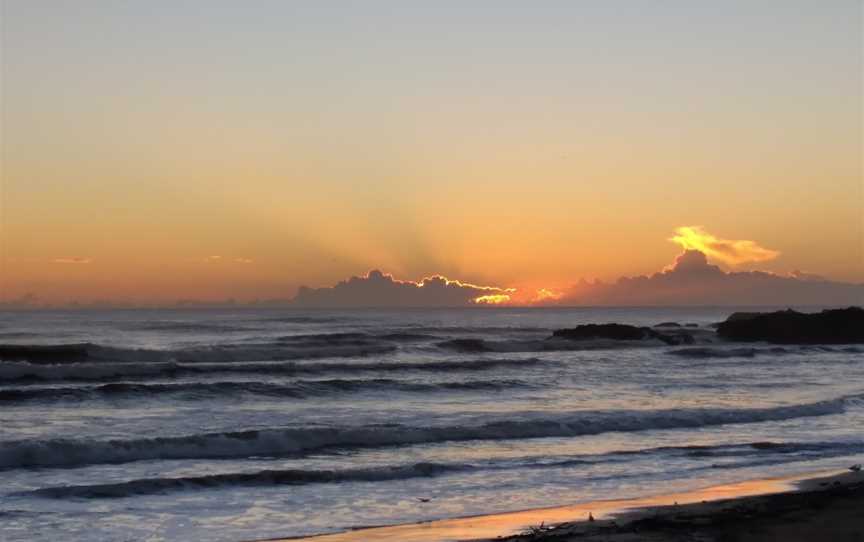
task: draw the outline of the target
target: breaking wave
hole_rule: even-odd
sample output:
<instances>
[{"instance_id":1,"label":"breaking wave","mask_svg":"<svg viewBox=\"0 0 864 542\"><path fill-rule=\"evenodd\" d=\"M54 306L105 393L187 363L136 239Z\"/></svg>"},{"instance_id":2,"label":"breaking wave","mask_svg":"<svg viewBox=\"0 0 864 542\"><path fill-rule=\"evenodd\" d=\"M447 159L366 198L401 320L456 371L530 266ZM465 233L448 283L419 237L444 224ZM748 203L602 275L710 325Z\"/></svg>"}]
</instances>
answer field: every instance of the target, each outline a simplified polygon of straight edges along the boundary
<instances>
[{"instance_id":1,"label":"breaking wave","mask_svg":"<svg viewBox=\"0 0 864 542\"><path fill-rule=\"evenodd\" d=\"M159 478L141 479L117 483L74 486L46 487L30 492L31 495L53 498L119 498L135 495L156 494L179 490L220 488L224 487L298 485L321 483L360 482L374 482L438 476L473 469L470 465L431 463L417 463L409 465L336 470L302 470L298 469L276 470L269 470L247 473L233 473L171 478Z\"/></svg>"},{"instance_id":2,"label":"breaking wave","mask_svg":"<svg viewBox=\"0 0 864 542\"><path fill-rule=\"evenodd\" d=\"M553 338L525 340L489 340L474 338L458 338L439 342L435 344L439 349L463 353L479 353L483 352L514 353L597 350L606 349L628 349L650 347L666 346L666 343L659 340L651 339L636 341L605 339L600 339L573 341L565 339Z\"/></svg>"},{"instance_id":3,"label":"breaking wave","mask_svg":"<svg viewBox=\"0 0 864 542\"><path fill-rule=\"evenodd\" d=\"M0 389L0 403L9 403L29 401L79 401L95 399L136 398L144 399L166 394L178 395L182 398L197 399L207 397L232 397L252 395L270 397L303 399L325 395L371 391L431 393L446 391L487 391L491 392L522 387L531 387L527 382L516 380L481 380L425 383L388 379L332 379L296 381L288 383L254 382L206 382L160 383L153 384L124 382L82 387L27 387L11 389Z\"/></svg>"},{"instance_id":4,"label":"breaking wave","mask_svg":"<svg viewBox=\"0 0 864 542\"><path fill-rule=\"evenodd\" d=\"M191 348L171 350L153 350L133 348L120 348L89 343L50 345L0 345L0 361L23 361L40 364L51 364L92 362L143 363L173 362L194 363L211 363L246 361L271 361L336 357L348 357L390 353L396 350L396 345L369 338L356 337L354 333L323 335L284 337L275 342L262 344L224 345L202 348Z\"/></svg>"},{"instance_id":5,"label":"breaking wave","mask_svg":"<svg viewBox=\"0 0 864 542\"><path fill-rule=\"evenodd\" d=\"M123 440L90 440L60 439L9 441L0 443L0 468L41 467L72 467L90 464L113 463L160 459L208 459L303 455L323 450L395 446L459 441L524 439L550 437L573 437L611 432L635 432L656 429L688 429L728 424L748 424L843 413L849 401L861 400L860 395L812 403L765 408L739 409L676 409L645 411L584 411L555 414L531 414L517 420L510 419L479 424L419 427L396 424L387 424L352 427L316 427L282 428Z\"/></svg>"},{"instance_id":6,"label":"breaking wave","mask_svg":"<svg viewBox=\"0 0 864 542\"><path fill-rule=\"evenodd\" d=\"M777 355L819 353L860 353L864 352L861 348L852 346L843 346L839 347L806 345L802 346L782 347L778 346L766 347L694 347L680 348L668 351L668 354L684 357L703 359L744 357L749 358L761 355Z\"/></svg>"},{"instance_id":7,"label":"breaking wave","mask_svg":"<svg viewBox=\"0 0 864 542\"><path fill-rule=\"evenodd\" d=\"M159 494L176 491L240 487L298 485L355 482L374 482L438 476L464 472L487 470L571 468L611 461L621 461L636 455L656 455L685 457L700 461L722 458L742 459L749 464L767 464L855 454L864 449L864 442L760 442L733 444L660 447L634 450L612 451L606 453L557 456L533 456L500 460L486 460L475 463L445 463L423 462L405 465L395 465L335 470L311 470L293 469L202 475L197 476L145 478L113 483L45 487L22 494L56 499L71 498L120 498L138 495ZM701 468L734 468L740 466L740 461L730 463L705 465Z\"/></svg>"},{"instance_id":8,"label":"breaking wave","mask_svg":"<svg viewBox=\"0 0 864 542\"><path fill-rule=\"evenodd\" d=\"M520 359L447 360L423 362L337 362L315 363L279 362L208 363L147 363L143 364L121 363L90 363L46 365L16 362L0 363L0 384L8 384L53 381L90 382L124 380L132 378L170 378L199 375L238 374L267 375L323 375L337 373L376 372L397 372L480 371L509 367L519 368L547 362L536 358Z\"/></svg>"}]
</instances>

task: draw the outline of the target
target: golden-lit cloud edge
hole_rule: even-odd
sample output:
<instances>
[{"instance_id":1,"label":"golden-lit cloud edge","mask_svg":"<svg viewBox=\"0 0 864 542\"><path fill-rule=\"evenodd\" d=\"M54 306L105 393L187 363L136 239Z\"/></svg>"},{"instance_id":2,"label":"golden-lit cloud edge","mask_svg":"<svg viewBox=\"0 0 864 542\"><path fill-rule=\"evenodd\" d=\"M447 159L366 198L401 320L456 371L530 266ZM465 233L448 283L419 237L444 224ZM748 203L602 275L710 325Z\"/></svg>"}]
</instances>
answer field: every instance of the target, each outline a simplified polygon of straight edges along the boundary
<instances>
[{"instance_id":1,"label":"golden-lit cloud edge","mask_svg":"<svg viewBox=\"0 0 864 542\"><path fill-rule=\"evenodd\" d=\"M396 278L391 274L376 270L372 270L362 276L353 276L330 287L314 288L300 287L292 303L301 307L436 307L507 304L511 301L516 289L494 286L473 284L439 275L432 275L415 281Z\"/></svg>"},{"instance_id":2,"label":"golden-lit cloud edge","mask_svg":"<svg viewBox=\"0 0 864 542\"><path fill-rule=\"evenodd\" d=\"M717 261L733 266L749 263L756 263L774 260L779 256L781 252L760 246L757 242L750 240L738 240L722 239L708 232L701 226L682 226L675 229L676 235L669 240L679 245L682 249L698 251Z\"/></svg>"}]
</instances>

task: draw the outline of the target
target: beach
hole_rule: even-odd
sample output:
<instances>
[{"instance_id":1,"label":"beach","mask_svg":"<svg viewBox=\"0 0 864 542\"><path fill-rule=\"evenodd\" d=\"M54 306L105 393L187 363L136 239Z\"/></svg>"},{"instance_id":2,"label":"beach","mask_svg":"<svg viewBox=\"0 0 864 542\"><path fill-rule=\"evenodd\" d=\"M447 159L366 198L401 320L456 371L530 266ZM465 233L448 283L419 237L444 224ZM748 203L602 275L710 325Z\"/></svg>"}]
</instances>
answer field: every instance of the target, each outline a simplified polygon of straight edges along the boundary
<instances>
[{"instance_id":1,"label":"beach","mask_svg":"<svg viewBox=\"0 0 864 542\"><path fill-rule=\"evenodd\" d=\"M380 542L538 542L601 541L608 542L673 541L762 542L777 541L802 542L815 540L856 541L864 539L864 473L819 473L790 477L746 481L689 492L636 499L600 501L567 506L517 512L357 530L338 534L302 538L280 539L271 542L359 542L373 540Z\"/></svg>"},{"instance_id":2,"label":"beach","mask_svg":"<svg viewBox=\"0 0 864 542\"><path fill-rule=\"evenodd\" d=\"M533 533L504 538L510 542L577 541L633 542L638 541L670 541L765 542L774 541L803 542L819 540L842 541L864 541L864 477L859 473L846 473L841 475L802 480L796 484L796 490L769 494L641 509L609 519L591 522L586 521L559 525L547 530L537 529Z\"/></svg>"}]
</instances>

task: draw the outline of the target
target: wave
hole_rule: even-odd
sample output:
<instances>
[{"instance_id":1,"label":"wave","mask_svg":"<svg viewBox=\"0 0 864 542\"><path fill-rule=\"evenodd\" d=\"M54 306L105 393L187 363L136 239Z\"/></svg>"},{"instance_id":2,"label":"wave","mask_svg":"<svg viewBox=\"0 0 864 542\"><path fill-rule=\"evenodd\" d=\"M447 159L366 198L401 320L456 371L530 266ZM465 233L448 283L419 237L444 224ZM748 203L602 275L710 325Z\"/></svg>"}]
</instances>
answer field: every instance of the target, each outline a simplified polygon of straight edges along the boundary
<instances>
[{"instance_id":1,"label":"wave","mask_svg":"<svg viewBox=\"0 0 864 542\"><path fill-rule=\"evenodd\" d=\"M396 328L400 331L427 333L436 334L447 334L456 333L461 335L486 334L534 333L547 335L551 333L551 328L547 328L535 326L435 326L419 325L417 326L407 326Z\"/></svg>"},{"instance_id":2,"label":"wave","mask_svg":"<svg viewBox=\"0 0 864 542\"><path fill-rule=\"evenodd\" d=\"M346 316L278 316L256 320L261 321L280 323L299 324L312 324L333 323L351 321L354 319Z\"/></svg>"},{"instance_id":3,"label":"wave","mask_svg":"<svg viewBox=\"0 0 864 542\"><path fill-rule=\"evenodd\" d=\"M138 348L127 348L89 343L52 344L0 344L0 360L11 361L26 361L32 363L77 363L89 361L139 362L166 362L170 361L190 363L198 362L267 361L332 357L347 357L389 353L397 350L399 343L433 340L439 338L428 334L393 332L381 334L371 334L356 332L285 335L269 342L246 344L225 344L206 347L158 350ZM208 325L177 323L178 329L185 331L214 328ZM153 323L150 328L161 329L167 324ZM224 332L230 328L219 328Z\"/></svg>"},{"instance_id":4,"label":"wave","mask_svg":"<svg viewBox=\"0 0 864 542\"><path fill-rule=\"evenodd\" d=\"M9 383L20 383L36 381L96 381L153 377L175 377L182 373L181 367L174 363L151 363L143 364L121 363L92 363L45 365L22 362L5 362L0 364L0 384Z\"/></svg>"},{"instance_id":5,"label":"wave","mask_svg":"<svg viewBox=\"0 0 864 542\"><path fill-rule=\"evenodd\" d=\"M266 382L202 382L150 384L124 382L84 387L31 387L11 389L0 389L0 403L10 403L30 401L68 401L97 399L134 398L148 398L165 394L178 395L182 398L195 400L204 397L227 397L252 395L270 397L303 399L326 395L372 391L432 393L446 391L497 391L522 387L531 387L527 382L516 380L484 380L424 383L386 379L332 379L297 381L285 384Z\"/></svg>"},{"instance_id":6,"label":"wave","mask_svg":"<svg viewBox=\"0 0 864 542\"><path fill-rule=\"evenodd\" d=\"M175 491L241 487L297 485L354 482L373 482L403 480L485 470L540 469L573 468L640 455L676 455L700 460L722 458L745 458L746 463L711 464L708 468L736 468L756 463L765 464L841 456L858 453L864 448L864 442L819 442L809 443L787 442L756 442L752 443L664 447L563 456L536 456L499 460L487 460L476 463L445 463L423 462L413 464L334 470L307 470L295 469L203 475L199 476L146 478L114 483L47 487L23 493L25 495L59 499L68 498L120 498L138 495L160 494Z\"/></svg>"},{"instance_id":7,"label":"wave","mask_svg":"<svg viewBox=\"0 0 864 542\"><path fill-rule=\"evenodd\" d=\"M334 470L303 470L297 469L269 470L247 473L233 473L171 478L159 478L141 479L118 483L72 486L47 487L28 492L29 495L53 498L117 498L139 495L158 494L171 491L195 489L209 489L225 487L300 485L323 483L358 482L374 482L438 476L472 469L472 465L462 464L447 464L426 462L400 466L390 466Z\"/></svg>"},{"instance_id":8,"label":"wave","mask_svg":"<svg viewBox=\"0 0 864 542\"><path fill-rule=\"evenodd\" d=\"M638 341L628 340L600 339L574 341L566 339L552 338L525 340L489 340L474 338L459 338L439 342L435 344L440 349L464 353L496 352L501 353L520 353L566 351L579 351L609 349L626 349L667 346L665 342L654 339L647 339Z\"/></svg>"},{"instance_id":9,"label":"wave","mask_svg":"<svg viewBox=\"0 0 864 542\"><path fill-rule=\"evenodd\" d=\"M93 362L157 363L161 362L204 363L251 361L274 361L300 359L314 359L330 357L349 357L391 353L398 349L395 345L374 339L368 336L358 337L354 334L329 334L285 337L271 343L240 345L223 345L204 348L190 348L171 350L156 350L107 346L90 343L47 345L26 344L22 345L0 345L0 361L21 361L40 364L49 364Z\"/></svg>"},{"instance_id":10,"label":"wave","mask_svg":"<svg viewBox=\"0 0 864 542\"><path fill-rule=\"evenodd\" d=\"M744 357L751 358L760 355L775 355L821 353L864 353L864 349L852 346L845 346L839 347L806 345L808 346L780 347L781 346L764 347L694 347L680 348L667 351L671 355L703 359Z\"/></svg>"},{"instance_id":11,"label":"wave","mask_svg":"<svg viewBox=\"0 0 864 542\"><path fill-rule=\"evenodd\" d=\"M424 362L338 362L316 363L280 362L205 363L147 363L143 364L123 363L92 363L45 365L18 362L0 363L0 384L20 384L51 381L88 382L126 380L132 378L172 378L190 376L230 374L279 375L285 376L304 375L323 375L337 373L376 372L401 372L482 371L500 368L521 368L549 362L535 358L519 359L447 360Z\"/></svg>"},{"instance_id":12,"label":"wave","mask_svg":"<svg viewBox=\"0 0 864 542\"><path fill-rule=\"evenodd\" d=\"M528 414L523 419L494 421L473 425L460 425L417 427L398 424L385 424L354 427L316 427L280 428L167 437L120 440L91 440L57 439L0 442L0 468L43 467L72 467L90 464L115 463L161 459L199 459L242 458L256 456L297 456L334 449L352 449L480 440L503 440L551 437L573 437L611 432L635 432L647 430L688 429L729 424L749 424L844 413L848 400L860 400L861 395L805 404L751 409L677 409L642 411L584 411L555 414Z\"/></svg>"},{"instance_id":13,"label":"wave","mask_svg":"<svg viewBox=\"0 0 864 542\"><path fill-rule=\"evenodd\" d=\"M249 327L240 326L228 324L165 320L166 321L158 321L136 322L121 326L122 329L129 331L153 331L176 332L180 333L185 332L217 332L250 331Z\"/></svg>"}]
</instances>

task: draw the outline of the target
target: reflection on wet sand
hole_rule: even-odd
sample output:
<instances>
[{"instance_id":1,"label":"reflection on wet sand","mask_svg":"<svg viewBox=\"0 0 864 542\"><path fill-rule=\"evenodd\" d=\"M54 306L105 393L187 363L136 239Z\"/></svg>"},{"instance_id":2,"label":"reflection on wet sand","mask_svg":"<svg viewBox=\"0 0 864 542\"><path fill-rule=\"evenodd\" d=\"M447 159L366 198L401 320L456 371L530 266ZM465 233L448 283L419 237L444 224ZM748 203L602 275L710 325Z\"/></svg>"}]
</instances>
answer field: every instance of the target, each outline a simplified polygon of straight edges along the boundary
<instances>
[{"instance_id":1,"label":"reflection on wet sand","mask_svg":"<svg viewBox=\"0 0 864 542\"><path fill-rule=\"evenodd\" d=\"M588 519L589 513L599 520L635 509L710 501L791 491L797 482L833 473L813 473L794 477L753 480L679 493L633 499L598 501L558 507L536 509L514 512L434 521L384 527L365 528L347 532L301 538L289 539L295 542L299 540L313 542L367 542L373 539L377 542L446 542L485 539L518 534L533 525L551 525Z\"/></svg>"}]
</instances>

